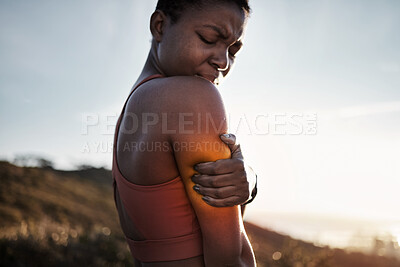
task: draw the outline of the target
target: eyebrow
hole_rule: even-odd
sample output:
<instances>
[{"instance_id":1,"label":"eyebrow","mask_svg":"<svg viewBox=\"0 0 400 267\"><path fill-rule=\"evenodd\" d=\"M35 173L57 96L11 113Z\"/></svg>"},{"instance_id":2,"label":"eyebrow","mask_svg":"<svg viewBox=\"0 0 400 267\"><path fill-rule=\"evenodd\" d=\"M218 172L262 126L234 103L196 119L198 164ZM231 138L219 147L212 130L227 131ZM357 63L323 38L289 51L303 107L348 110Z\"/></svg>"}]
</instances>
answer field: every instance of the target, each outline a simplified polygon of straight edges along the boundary
<instances>
[{"instance_id":1,"label":"eyebrow","mask_svg":"<svg viewBox=\"0 0 400 267\"><path fill-rule=\"evenodd\" d=\"M210 28L212 29L218 33L223 39L227 39L227 38L226 34L223 33L227 31L225 31L219 27L218 27L214 25L213 25L206 24L202 26L205 27Z\"/></svg>"},{"instance_id":2,"label":"eyebrow","mask_svg":"<svg viewBox=\"0 0 400 267\"><path fill-rule=\"evenodd\" d=\"M228 39L228 38L225 33L227 32L223 29L217 26L208 24L204 24L203 27L210 28L217 32L219 36L223 39ZM242 41L239 40L234 43L234 46L241 48L243 45Z\"/></svg>"}]
</instances>

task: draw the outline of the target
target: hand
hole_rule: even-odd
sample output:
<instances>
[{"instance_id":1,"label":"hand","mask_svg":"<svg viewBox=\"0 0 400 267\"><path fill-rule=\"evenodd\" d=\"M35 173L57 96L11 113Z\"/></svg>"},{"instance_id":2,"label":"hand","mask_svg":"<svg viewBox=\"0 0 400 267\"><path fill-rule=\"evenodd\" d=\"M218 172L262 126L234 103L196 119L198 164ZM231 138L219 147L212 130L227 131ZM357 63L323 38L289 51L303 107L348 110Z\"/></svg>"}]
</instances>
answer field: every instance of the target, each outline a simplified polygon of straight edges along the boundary
<instances>
[{"instance_id":1,"label":"hand","mask_svg":"<svg viewBox=\"0 0 400 267\"><path fill-rule=\"evenodd\" d=\"M195 183L194 190L203 196L203 200L211 206L220 207L226 207L243 204L248 200L254 185L255 181L248 181L248 176L240 147L240 145L236 143L236 136L232 134L226 135L228 136L221 135L221 140L228 145L231 151L231 159L224 159L213 162L199 163L194 168L200 174L197 174L192 177L192 181ZM249 189L249 184L253 185Z\"/></svg>"}]
</instances>

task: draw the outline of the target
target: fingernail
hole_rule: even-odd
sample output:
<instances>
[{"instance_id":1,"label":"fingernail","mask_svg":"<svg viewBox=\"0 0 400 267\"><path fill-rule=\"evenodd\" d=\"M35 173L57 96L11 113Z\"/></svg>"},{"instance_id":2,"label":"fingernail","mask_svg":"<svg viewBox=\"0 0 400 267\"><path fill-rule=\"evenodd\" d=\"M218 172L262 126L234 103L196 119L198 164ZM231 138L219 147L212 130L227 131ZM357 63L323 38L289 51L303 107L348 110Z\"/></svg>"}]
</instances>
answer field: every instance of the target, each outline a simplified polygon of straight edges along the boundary
<instances>
[{"instance_id":1,"label":"fingernail","mask_svg":"<svg viewBox=\"0 0 400 267\"><path fill-rule=\"evenodd\" d=\"M209 202L209 200L208 196L203 196L202 198L204 201Z\"/></svg>"},{"instance_id":2,"label":"fingernail","mask_svg":"<svg viewBox=\"0 0 400 267\"><path fill-rule=\"evenodd\" d=\"M222 134L223 137L228 138L230 137L230 134Z\"/></svg>"},{"instance_id":3,"label":"fingernail","mask_svg":"<svg viewBox=\"0 0 400 267\"><path fill-rule=\"evenodd\" d=\"M194 170L198 171L198 165L197 163L194 167Z\"/></svg>"},{"instance_id":4,"label":"fingernail","mask_svg":"<svg viewBox=\"0 0 400 267\"><path fill-rule=\"evenodd\" d=\"M199 192L199 187L200 186L196 185L192 187L194 188L193 189L197 192Z\"/></svg>"}]
</instances>

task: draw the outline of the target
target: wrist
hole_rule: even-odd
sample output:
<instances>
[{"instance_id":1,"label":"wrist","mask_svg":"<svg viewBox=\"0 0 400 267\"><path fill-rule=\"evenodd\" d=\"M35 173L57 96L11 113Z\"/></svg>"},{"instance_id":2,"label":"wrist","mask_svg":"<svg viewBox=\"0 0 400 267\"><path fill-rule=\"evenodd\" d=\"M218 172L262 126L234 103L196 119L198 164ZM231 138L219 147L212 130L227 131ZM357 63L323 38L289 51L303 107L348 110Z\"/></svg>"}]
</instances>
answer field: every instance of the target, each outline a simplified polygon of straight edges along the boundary
<instances>
[{"instance_id":1,"label":"wrist","mask_svg":"<svg viewBox=\"0 0 400 267\"><path fill-rule=\"evenodd\" d=\"M245 205L250 203L253 201L257 194L257 176L253 169L250 166L246 165L245 167L246 175L248 179L249 185L249 193L250 191L249 197L246 202L241 205Z\"/></svg>"}]
</instances>

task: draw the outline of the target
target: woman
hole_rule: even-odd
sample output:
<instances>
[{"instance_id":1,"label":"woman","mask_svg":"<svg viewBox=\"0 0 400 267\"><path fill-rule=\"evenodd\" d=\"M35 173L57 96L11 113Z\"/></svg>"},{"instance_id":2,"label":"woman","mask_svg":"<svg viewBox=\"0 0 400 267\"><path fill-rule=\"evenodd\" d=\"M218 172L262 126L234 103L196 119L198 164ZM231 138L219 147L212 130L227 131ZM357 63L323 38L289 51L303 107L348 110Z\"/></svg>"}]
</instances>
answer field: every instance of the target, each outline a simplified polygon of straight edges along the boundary
<instances>
[{"instance_id":1,"label":"woman","mask_svg":"<svg viewBox=\"0 0 400 267\"><path fill-rule=\"evenodd\" d=\"M227 75L242 44L241 39L249 10L247 1L234 0L172 1L160 0L151 18L150 28L153 36L152 45L147 61L124 107L116 128L113 167L115 198L121 224L137 266L255 266L254 255L243 226L242 217L236 198L232 197L219 208L216 201L212 202L210 197L204 198L196 192L214 191L195 185L193 181L199 181L199 175L207 171L207 163L194 169L195 164L231 158L229 147L222 143L218 136L227 132L226 115L222 100L214 84L221 78ZM220 196L233 189L220 181L229 181L230 174L224 174L224 180L208 175L202 177L216 187L224 188ZM214 174L224 173L221 169L234 166L233 161L225 161ZM241 154L239 149L233 153Z\"/></svg>"}]
</instances>

